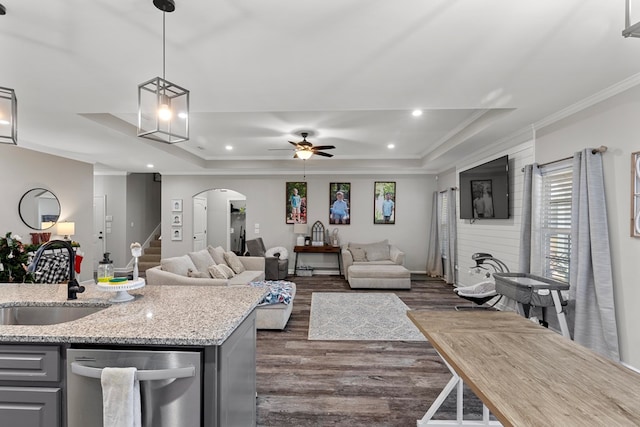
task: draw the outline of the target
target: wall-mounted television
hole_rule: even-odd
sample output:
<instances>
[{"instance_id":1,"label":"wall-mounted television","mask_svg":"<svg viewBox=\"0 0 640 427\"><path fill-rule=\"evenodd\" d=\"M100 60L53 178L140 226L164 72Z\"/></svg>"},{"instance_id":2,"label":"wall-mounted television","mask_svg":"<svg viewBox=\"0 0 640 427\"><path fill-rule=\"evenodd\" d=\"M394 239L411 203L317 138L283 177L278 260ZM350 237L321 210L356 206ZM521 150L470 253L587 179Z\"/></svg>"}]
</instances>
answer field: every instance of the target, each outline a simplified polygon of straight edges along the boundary
<instances>
[{"instance_id":1,"label":"wall-mounted television","mask_svg":"<svg viewBox=\"0 0 640 427\"><path fill-rule=\"evenodd\" d=\"M509 159L506 155L464 171L460 172L459 177L460 211L460 219L509 219Z\"/></svg>"}]
</instances>

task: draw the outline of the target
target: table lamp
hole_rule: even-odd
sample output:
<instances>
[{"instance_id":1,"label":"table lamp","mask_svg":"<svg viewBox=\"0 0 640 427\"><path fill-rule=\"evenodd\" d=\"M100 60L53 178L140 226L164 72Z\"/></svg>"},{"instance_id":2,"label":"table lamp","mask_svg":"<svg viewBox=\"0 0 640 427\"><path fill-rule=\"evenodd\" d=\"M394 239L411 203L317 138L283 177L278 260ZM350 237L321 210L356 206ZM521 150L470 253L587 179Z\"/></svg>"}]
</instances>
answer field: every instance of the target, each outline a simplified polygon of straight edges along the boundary
<instances>
[{"instance_id":1,"label":"table lamp","mask_svg":"<svg viewBox=\"0 0 640 427\"><path fill-rule=\"evenodd\" d=\"M297 223L295 224L294 225L294 230L293 228L294 233L298 235L296 245L299 246L303 246L305 242L305 235L307 234L308 228L307 224Z\"/></svg>"},{"instance_id":2,"label":"table lamp","mask_svg":"<svg viewBox=\"0 0 640 427\"><path fill-rule=\"evenodd\" d=\"M74 235L75 233L75 223L73 222L59 222L57 225L57 234L63 236L63 240L70 240L70 236Z\"/></svg>"}]
</instances>

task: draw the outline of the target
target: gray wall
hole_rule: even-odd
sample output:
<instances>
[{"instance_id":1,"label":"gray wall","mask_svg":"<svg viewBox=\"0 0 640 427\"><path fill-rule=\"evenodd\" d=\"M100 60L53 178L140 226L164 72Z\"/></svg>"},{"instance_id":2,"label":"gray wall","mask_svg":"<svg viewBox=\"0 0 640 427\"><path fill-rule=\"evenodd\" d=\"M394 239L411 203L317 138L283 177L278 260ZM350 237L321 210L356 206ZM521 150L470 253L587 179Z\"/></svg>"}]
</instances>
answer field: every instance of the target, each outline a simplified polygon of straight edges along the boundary
<instances>
[{"instance_id":1,"label":"gray wall","mask_svg":"<svg viewBox=\"0 0 640 427\"><path fill-rule=\"evenodd\" d=\"M431 196L436 187L435 177L431 175L402 175L396 176L380 175L313 175L307 176L308 190L308 225L319 219L328 229L338 228L341 242L345 243L349 241L370 242L387 239L405 251L407 268L416 272L425 272L427 243L431 212ZM285 224L285 182L290 181L302 181L301 176L179 176L163 175L162 202L162 235L170 236L171 199L183 199L183 241L162 240L162 257L182 255L192 250L192 196L212 188L225 188L234 190L246 195L247 217L247 239L262 237L267 247L282 246L290 251L290 269L293 268L294 249L296 237L293 233L293 226ZM374 181L395 181L397 185L396 204L396 225L373 225L373 201ZM329 225L329 182L351 182L351 225ZM312 256L307 263L320 266L336 266L335 257ZM259 234L255 234L255 224L259 225Z\"/></svg>"},{"instance_id":2,"label":"gray wall","mask_svg":"<svg viewBox=\"0 0 640 427\"><path fill-rule=\"evenodd\" d=\"M85 254L79 279L83 280L91 278L91 260L93 256L93 231L92 227L93 215L93 165L86 163L25 149L15 145L0 144L0 192L3 202L0 212L0 232L3 236L8 232L21 236L23 243L31 243L30 232L36 232L25 225L20 218L18 211L18 204L23 194L30 189L39 187L48 189L58 197L61 207L60 221L66 220L75 222L75 234L71 238L81 244L81 249ZM52 235L52 239L61 236ZM48 231L56 232L54 228Z\"/></svg>"}]
</instances>

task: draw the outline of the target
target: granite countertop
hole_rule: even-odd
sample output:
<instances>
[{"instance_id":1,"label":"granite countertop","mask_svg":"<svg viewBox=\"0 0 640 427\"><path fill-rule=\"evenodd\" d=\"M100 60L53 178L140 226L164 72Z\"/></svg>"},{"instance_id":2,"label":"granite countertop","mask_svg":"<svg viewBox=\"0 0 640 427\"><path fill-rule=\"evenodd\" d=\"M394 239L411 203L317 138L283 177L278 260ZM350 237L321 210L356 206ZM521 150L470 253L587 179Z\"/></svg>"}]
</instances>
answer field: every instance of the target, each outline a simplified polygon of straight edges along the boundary
<instances>
[{"instance_id":1,"label":"granite countertop","mask_svg":"<svg viewBox=\"0 0 640 427\"><path fill-rule=\"evenodd\" d=\"M102 291L94 284L83 283L87 289L79 295L77 300L67 301L67 284L0 284L0 307L15 305L62 305L103 306L108 308L74 321L50 325L0 325L0 343L65 343L200 346L220 345L251 312L265 294L265 289L246 286L219 287L215 286L148 286L127 292L136 298L131 301L119 303L109 302L115 293Z\"/></svg>"}]
</instances>

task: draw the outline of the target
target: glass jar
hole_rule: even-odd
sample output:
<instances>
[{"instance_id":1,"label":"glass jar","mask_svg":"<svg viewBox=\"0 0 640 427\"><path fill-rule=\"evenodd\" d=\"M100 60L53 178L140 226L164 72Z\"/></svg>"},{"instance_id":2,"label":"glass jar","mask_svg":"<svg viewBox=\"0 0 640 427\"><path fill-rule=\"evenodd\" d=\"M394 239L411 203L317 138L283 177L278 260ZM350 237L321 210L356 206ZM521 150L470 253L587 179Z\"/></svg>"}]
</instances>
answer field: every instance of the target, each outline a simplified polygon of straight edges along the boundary
<instances>
[{"instance_id":1,"label":"glass jar","mask_svg":"<svg viewBox=\"0 0 640 427\"><path fill-rule=\"evenodd\" d=\"M99 263L97 274L97 278L98 282L108 282L114 278L114 270L113 261L109 259L110 253L104 253L104 258Z\"/></svg>"}]
</instances>

